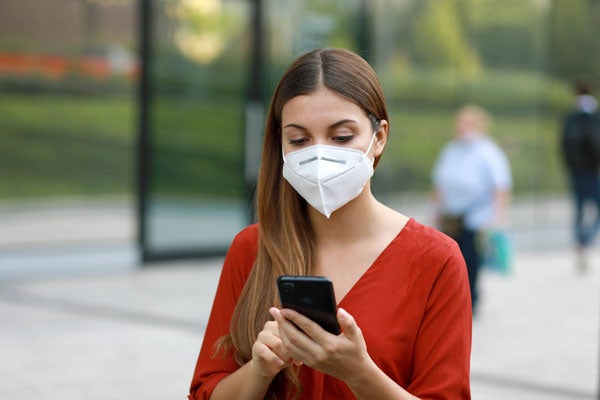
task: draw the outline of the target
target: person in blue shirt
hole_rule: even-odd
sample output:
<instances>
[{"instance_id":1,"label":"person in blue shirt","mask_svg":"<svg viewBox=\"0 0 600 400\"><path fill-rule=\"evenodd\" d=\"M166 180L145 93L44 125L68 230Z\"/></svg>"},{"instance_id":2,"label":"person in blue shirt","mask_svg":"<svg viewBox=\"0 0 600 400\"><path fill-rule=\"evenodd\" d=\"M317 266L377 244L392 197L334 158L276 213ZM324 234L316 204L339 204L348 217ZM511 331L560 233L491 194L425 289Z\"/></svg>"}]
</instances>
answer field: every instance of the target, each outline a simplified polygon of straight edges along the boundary
<instances>
[{"instance_id":1,"label":"person in blue shirt","mask_svg":"<svg viewBox=\"0 0 600 400\"><path fill-rule=\"evenodd\" d=\"M466 105L458 110L455 119L455 137L443 147L436 161L433 171L433 200L437 227L456 240L459 245L467 266L471 291L472 308L474 312L478 303L478 277L483 257L482 250L477 241L480 233L486 229L502 227L506 224L506 216L512 185L512 177L509 162L504 152L488 135L491 122L491 118L485 110L475 105Z\"/></svg>"}]
</instances>

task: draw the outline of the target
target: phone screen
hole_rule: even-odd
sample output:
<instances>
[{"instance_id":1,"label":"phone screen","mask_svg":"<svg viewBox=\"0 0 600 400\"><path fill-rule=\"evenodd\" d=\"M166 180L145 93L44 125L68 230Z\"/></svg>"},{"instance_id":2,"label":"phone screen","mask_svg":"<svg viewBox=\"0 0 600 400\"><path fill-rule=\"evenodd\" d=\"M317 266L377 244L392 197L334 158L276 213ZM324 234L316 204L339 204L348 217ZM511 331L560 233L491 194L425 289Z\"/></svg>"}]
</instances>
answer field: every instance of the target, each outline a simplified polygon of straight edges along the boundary
<instances>
[{"instance_id":1,"label":"phone screen","mask_svg":"<svg viewBox=\"0 0 600 400\"><path fill-rule=\"evenodd\" d=\"M332 283L330 279L325 277L309 276L297 276L286 275L278 277L277 282L281 303L283 308L290 308L306 316L317 323L326 330L336 335L340 333L340 328L336 316L337 308Z\"/></svg>"}]
</instances>

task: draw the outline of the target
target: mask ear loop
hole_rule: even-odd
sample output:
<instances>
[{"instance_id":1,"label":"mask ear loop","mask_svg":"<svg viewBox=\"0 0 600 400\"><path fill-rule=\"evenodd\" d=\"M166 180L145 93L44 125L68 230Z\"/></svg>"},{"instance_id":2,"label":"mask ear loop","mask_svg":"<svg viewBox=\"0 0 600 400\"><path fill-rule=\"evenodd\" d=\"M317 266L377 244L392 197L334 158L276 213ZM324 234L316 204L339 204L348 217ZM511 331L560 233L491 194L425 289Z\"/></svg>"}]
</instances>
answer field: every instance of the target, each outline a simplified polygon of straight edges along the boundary
<instances>
[{"instance_id":1,"label":"mask ear loop","mask_svg":"<svg viewBox=\"0 0 600 400\"><path fill-rule=\"evenodd\" d=\"M377 134L377 132L380 126L380 120L374 115L370 113L368 113L368 117L371 122L372 126L374 130L372 139L366 152L365 153L365 157L368 157L368 155L374 142L374 140ZM375 156L371 161L372 166L373 165L375 160Z\"/></svg>"},{"instance_id":2,"label":"mask ear loop","mask_svg":"<svg viewBox=\"0 0 600 400\"><path fill-rule=\"evenodd\" d=\"M371 160L368 156L369 153L372 147L376 137L377 133L377 131L376 130L373 134L373 135L367 150L364 154L364 158L365 157L370 159L372 166L374 163L375 157L372 159Z\"/></svg>"}]
</instances>

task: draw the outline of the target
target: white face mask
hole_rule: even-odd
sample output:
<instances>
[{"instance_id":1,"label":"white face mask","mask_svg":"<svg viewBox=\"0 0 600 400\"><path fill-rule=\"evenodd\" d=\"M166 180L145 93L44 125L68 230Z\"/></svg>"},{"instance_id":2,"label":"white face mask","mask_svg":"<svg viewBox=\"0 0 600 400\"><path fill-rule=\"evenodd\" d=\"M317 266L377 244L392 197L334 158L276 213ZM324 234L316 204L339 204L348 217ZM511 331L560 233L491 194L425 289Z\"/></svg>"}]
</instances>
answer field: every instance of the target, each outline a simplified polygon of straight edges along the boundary
<instances>
[{"instance_id":1,"label":"white face mask","mask_svg":"<svg viewBox=\"0 0 600 400\"><path fill-rule=\"evenodd\" d=\"M287 156L283 153L283 176L310 205L329 218L332 212L340 208L358 196L373 173L373 160L369 159L368 155L376 135L374 135L365 154L359 150L327 145L313 145L303 149L291 152Z\"/></svg>"}]
</instances>

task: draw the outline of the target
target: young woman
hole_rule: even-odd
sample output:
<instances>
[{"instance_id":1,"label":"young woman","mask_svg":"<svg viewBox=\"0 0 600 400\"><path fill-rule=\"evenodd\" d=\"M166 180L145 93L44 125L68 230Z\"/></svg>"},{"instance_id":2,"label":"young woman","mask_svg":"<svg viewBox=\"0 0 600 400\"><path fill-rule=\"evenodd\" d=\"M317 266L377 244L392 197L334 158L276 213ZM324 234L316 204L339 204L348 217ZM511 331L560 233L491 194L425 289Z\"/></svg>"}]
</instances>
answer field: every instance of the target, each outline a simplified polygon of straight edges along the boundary
<instances>
[{"instance_id":1,"label":"young woman","mask_svg":"<svg viewBox=\"0 0 600 400\"><path fill-rule=\"evenodd\" d=\"M471 332L471 310L466 265L455 242L431 228L426 227L378 202L371 192L370 179L384 149L389 131L388 115L382 90L374 70L358 55L341 49L314 50L298 58L288 69L276 88L267 118L257 190L258 223L243 230L235 238L226 257L190 390L189 399L381 399L470 399L469 376ZM331 278L339 307L337 317L343 332L338 336L328 333L313 321L289 309L279 309L276 280L279 275L323 275Z\"/></svg>"}]
</instances>

